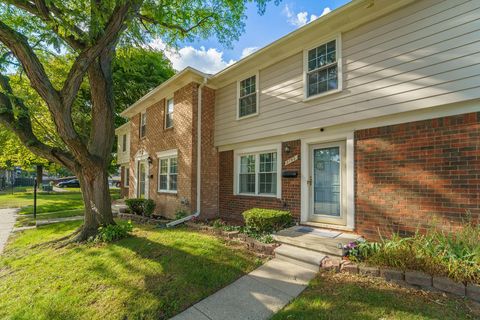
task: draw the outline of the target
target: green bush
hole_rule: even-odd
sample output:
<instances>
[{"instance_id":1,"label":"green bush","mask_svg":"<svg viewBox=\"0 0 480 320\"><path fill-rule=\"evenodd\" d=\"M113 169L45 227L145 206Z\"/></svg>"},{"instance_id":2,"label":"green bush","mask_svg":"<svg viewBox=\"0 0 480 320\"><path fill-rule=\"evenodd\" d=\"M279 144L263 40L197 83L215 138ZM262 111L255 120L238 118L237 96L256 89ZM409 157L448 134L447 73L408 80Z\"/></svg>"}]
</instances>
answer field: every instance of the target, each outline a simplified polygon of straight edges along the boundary
<instances>
[{"instance_id":1,"label":"green bush","mask_svg":"<svg viewBox=\"0 0 480 320\"><path fill-rule=\"evenodd\" d=\"M132 213L135 214L148 217L151 217L153 213L155 208L155 204L153 200L149 199L133 198L134 199L129 199L125 200L126 205L127 205Z\"/></svg>"},{"instance_id":2,"label":"green bush","mask_svg":"<svg viewBox=\"0 0 480 320\"><path fill-rule=\"evenodd\" d=\"M431 230L425 234L417 233L413 236L404 238L394 234L390 239L382 239L378 242L366 242L357 244L349 253L349 259L375 265L398 268L404 270L416 270L423 271L432 275L445 276L460 282L467 282L480 283L480 225L467 223L463 229L455 233L447 233Z\"/></svg>"},{"instance_id":3,"label":"green bush","mask_svg":"<svg viewBox=\"0 0 480 320\"><path fill-rule=\"evenodd\" d=\"M117 224L113 225L108 225L105 227L101 227L98 229L99 233L96 239L97 241L106 242L110 242L114 241L119 240L128 236L133 229L133 226L130 220L127 222L121 222Z\"/></svg>"},{"instance_id":4,"label":"green bush","mask_svg":"<svg viewBox=\"0 0 480 320\"><path fill-rule=\"evenodd\" d=\"M188 216L188 214L185 210L181 209L177 209L175 215L175 219L178 220Z\"/></svg>"},{"instance_id":5,"label":"green bush","mask_svg":"<svg viewBox=\"0 0 480 320\"><path fill-rule=\"evenodd\" d=\"M254 208L244 212L242 214L247 227L257 232L264 233L269 233L280 230L291 225L293 221L292 214L288 211Z\"/></svg>"}]
</instances>

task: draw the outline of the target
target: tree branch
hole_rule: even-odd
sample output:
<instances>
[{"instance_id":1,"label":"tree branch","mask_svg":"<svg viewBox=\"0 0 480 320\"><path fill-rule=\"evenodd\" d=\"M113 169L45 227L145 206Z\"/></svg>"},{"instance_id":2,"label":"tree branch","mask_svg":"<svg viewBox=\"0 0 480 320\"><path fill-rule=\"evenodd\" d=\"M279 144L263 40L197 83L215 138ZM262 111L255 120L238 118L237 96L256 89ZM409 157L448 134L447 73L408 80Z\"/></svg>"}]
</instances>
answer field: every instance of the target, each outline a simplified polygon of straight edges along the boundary
<instances>
[{"instance_id":1,"label":"tree branch","mask_svg":"<svg viewBox=\"0 0 480 320\"><path fill-rule=\"evenodd\" d=\"M86 43L81 39L85 39L85 33L79 28L66 22L62 17L62 13L51 0L48 4L43 0L34 0L35 3L23 0L8 0L9 3L37 17L52 26L52 29L56 35L62 39L75 50L82 50L86 47ZM73 35L65 35L60 32L61 27L67 27L72 34ZM73 34L77 34L76 38ZM56 20L59 19L61 23Z\"/></svg>"},{"instance_id":2,"label":"tree branch","mask_svg":"<svg viewBox=\"0 0 480 320\"><path fill-rule=\"evenodd\" d=\"M41 142L35 135L32 128L29 111L21 99L15 96L9 83L8 77L0 74L0 86L5 93L0 92L0 123L16 134L17 136L28 149L33 153L41 157L64 166L71 170L75 169L75 162L70 154L61 149L49 146ZM17 118L14 116L13 105L15 105L19 110Z\"/></svg>"}]
</instances>

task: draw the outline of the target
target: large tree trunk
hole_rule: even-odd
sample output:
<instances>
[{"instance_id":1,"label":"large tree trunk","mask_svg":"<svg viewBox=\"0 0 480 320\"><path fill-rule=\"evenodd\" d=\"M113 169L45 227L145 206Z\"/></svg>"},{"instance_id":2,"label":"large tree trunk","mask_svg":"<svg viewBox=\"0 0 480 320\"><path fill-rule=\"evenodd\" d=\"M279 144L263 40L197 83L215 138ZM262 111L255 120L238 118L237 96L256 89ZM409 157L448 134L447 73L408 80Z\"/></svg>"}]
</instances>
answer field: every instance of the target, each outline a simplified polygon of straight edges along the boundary
<instances>
[{"instance_id":1,"label":"large tree trunk","mask_svg":"<svg viewBox=\"0 0 480 320\"><path fill-rule=\"evenodd\" d=\"M77 173L77 176L80 182L84 202L85 206L84 223L79 234L77 235L75 240L80 241L84 241L97 234L99 226L105 226L111 224L115 224L111 208L111 199L109 191L108 178L108 173L105 167L100 166L96 167L83 166Z\"/></svg>"}]
</instances>

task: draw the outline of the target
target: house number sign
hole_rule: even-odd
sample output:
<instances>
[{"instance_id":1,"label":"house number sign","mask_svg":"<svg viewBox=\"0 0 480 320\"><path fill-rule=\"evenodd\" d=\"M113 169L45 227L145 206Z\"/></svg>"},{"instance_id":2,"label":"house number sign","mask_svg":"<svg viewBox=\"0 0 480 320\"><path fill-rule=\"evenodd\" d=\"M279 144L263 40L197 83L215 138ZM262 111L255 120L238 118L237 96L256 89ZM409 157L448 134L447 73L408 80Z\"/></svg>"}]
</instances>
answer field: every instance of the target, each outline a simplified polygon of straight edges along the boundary
<instances>
[{"instance_id":1,"label":"house number sign","mask_svg":"<svg viewBox=\"0 0 480 320\"><path fill-rule=\"evenodd\" d=\"M294 156L288 159L284 162L284 166L286 166L298 160L299 156L297 155Z\"/></svg>"}]
</instances>

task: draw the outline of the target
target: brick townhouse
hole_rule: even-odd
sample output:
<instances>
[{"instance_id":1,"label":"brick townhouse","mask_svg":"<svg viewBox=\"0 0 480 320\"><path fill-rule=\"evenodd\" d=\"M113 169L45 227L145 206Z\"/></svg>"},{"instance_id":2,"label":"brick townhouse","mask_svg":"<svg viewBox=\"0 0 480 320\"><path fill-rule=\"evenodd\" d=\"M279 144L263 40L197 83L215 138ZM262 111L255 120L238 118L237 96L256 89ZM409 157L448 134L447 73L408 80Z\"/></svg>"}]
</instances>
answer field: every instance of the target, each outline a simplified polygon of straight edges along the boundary
<instances>
[{"instance_id":1,"label":"brick townhouse","mask_svg":"<svg viewBox=\"0 0 480 320\"><path fill-rule=\"evenodd\" d=\"M355 0L291 33L212 76L188 67L153 90L121 114L130 121L117 130L119 145L118 162L122 168L122 194L127 197L146 197L156 201L158 214L171 217L180 210L198 214L204 218L220 217L235 222L241 222L241 212L253 207L289 209L301 224L334 229L354 231L368 238L395 231L405 235L434 226L448 230L459 228L470 218L478 221L480 213L480 28L478 17L480 2L459 0L443 1L425 0L373 1Z\"/></svg>"}]
</instances>

